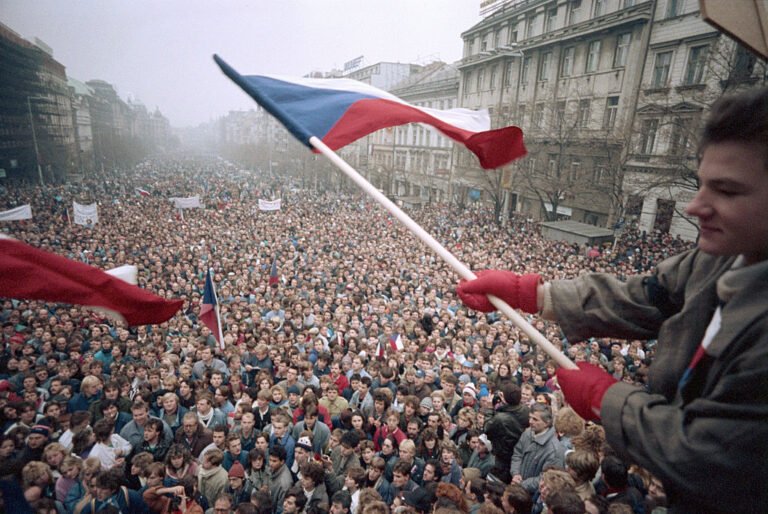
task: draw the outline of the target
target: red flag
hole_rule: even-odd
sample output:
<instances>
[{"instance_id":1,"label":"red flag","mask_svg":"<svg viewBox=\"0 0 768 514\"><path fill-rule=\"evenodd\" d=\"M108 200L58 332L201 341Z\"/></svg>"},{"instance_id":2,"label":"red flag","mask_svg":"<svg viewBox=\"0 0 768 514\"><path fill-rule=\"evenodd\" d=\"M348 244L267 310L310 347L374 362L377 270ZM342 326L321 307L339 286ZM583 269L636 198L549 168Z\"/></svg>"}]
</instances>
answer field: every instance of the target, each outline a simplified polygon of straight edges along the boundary
<instances>
[{"instance_id":1,"label":"red flag","mask_svg":"<svg viewBox=\"0 0 768 514\"><path fill-rule=\"evenodd\" d=\"M38 249L19 241L0 235L0 294L5 297L101 307L118 313L131 325L157 324L168 320L182 307L183 300L166 300L89 265Z\"/></svg>"},{"instance_id":2,"label":"red flag","mask_svg":"<svg viewBox=\"0 0 768 514\"><path fill-rule=\"evenodd\" d=\"M385 356L384 347L381 343L380 340L377 344L376 352L376 356L379 360L383 360Z\"/></svg>"},{"instance_id":3,"label":"red flag","mask_svg":"<svg viewBox=\"0 0 768 514\"><path fill-rule=\"evenodd\" d=\"M224 343L222 335L221 325L217 297L213 283L210 269L207 270L203 298L200 314L200 320L210 329L221 349L224 349Z\"/></svg>"},{"instance_id":4,"label":"red flag","mask_svg":"<svg viewBox=\"0 0 768 514\"><path fill-rule=\"evenodd\" d=\"M150 196L150 192L144 189L136 187L135 190L137 194L137 195L141 196L146 197Z\"/></svg>"}]
</instances>

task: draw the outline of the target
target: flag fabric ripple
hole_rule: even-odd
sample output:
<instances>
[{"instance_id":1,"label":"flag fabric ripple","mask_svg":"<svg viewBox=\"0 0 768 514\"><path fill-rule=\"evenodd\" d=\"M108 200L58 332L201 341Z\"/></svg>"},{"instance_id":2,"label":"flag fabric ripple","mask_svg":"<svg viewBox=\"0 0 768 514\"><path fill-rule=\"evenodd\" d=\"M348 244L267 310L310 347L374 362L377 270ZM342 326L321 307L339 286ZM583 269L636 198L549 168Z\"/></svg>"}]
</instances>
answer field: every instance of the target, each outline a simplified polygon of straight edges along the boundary
<instances>
[{"instance_id":1,"label":"flag fabric ripple","mask_svg":"<svg viewBox=\"0 0 768 514\"><path fill-rule=\"evenodd\" d=\"M207 269L203 297L199 318L211 331L213 335L220 347L223 343L219 313L217 297L213 283L210 269Z\"/></svg>"},{"instance_id":2,"label":"flag fabric ripple","mask_svg":"<svg viewBox=\"0 0 768 514\"><path fill-rule=\"evenodd\" d=\"M129 325L157 324L169 320L182 306L183 300L166 300L134 285L130 284L95 267L35 248L18 240L0 236L0 295L7 298L34 300L100 307L121 315Z\"/></svg>"},{"instance_id":3,"label":"flag fabric ripple","mask_svg":"<svg viewBox=\"0 0 768 514\"><path fill-rule=\"evenodd\" d=\"M522 130L514 126L490 130L490 116L486 110L476 111L462 108L439 110L412 105L387 92L351 79L314 79L258 75L242 76L216 54L214 59L223 72L287 128L295 137L308 146L311 136L319 137L330 149L336 150L376 130L411 123L423 123L433 126L448 137L464 145L478 157L482 167L486 169L498 168L526 154Z\"/></svg>"}]
</instances>

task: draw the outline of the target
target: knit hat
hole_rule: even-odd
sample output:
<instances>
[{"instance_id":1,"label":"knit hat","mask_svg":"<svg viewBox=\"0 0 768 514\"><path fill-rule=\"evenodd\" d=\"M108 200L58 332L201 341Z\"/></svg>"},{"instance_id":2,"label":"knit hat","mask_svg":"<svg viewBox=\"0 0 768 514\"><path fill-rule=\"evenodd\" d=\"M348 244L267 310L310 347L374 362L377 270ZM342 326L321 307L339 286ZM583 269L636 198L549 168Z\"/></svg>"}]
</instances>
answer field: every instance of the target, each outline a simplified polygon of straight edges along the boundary
<instances>
[{"instance_id":1,"label":"knit hat","mask_svg":"<svg viewBox=\"0 0 768 514\"><path fill-rule=\"evenodd\" d=\"M292 385L287 388L287 394L294 394L299 395L302 393L301 392L298 386L294 385Z\"/></svg>"},{"instance_id":2,"label":"knit hat","mask_svg":"<svg viewBox=\"0 0 768 514\"><path fill-rule=\"evenodd\" d=\"M47 425L37 424L32 427L30 431L30 434L37 434L42 435L46 437L50 437L50 433L51 429Z\"/></svg>"},{"instance_id":3,"label":"knit hat","mask_svg":"<svg viewBox=\"0 0 768 514\"><path fill-rule=\"evenodd\" d=\"M300 437L296 444L296 447L301 448L307 451L312 452L313 448L311 440L306 436L302 436L304 437Z\"/></svg>"},{"instance_id":4,"label":"knit hat","mask_svg":"<svg viewBox=\"0 0 768 514\"><path fill-rule=\"evenodd\" d=\"M469 382L463 389L462 393L465 394L470 394L473 398L477 399L477 391L476 387L473 383Z\"/></svg>"},{"instance_id":5,"label":"knit hat","mask_svg":"<svg viewBox=\"0 0 768 514\"><path fill-rule=\"evenodd\" d=\"M245 478L245 472L243 467L241 463L237 461L232 464L232 465L228 473L228 478L236 477L241 478Z\"/></svg>"},{"instance_id":6,"label":"knit hat","mask_svg":"<svg viewBox=\"0 0 768 514\"><path fill-rule=\"evenodd\" d=\"M483 444L485 445L488 450L489 453L492 452L493 446L486 434L482 433L478 438L478 441Z\"/></svg>"},{"instance_id":7,"label":"knit hat","mask_svg":"<svg viewBox=\"0 0 768 514\"><path fill-rule=\"evenodd\" d=\"M433 402L431 398L432 397L427 396L421 400L420 405L422 407L432 410L433 406Z\"/></svg>"}]
</instances>

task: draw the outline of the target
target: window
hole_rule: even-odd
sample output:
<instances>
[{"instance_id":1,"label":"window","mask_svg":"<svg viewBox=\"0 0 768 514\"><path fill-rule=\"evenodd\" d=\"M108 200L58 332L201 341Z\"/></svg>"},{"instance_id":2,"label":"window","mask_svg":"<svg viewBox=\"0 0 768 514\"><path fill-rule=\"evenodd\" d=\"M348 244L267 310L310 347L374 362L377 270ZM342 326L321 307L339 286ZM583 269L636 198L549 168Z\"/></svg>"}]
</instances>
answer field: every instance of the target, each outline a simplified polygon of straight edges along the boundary
<instances>
[{"instance_id":1,"label":"window","mask_svg":"<svg viewBox=\"0 0 768 514\"><path fill-rule=\"evenodd\" d=\"M708 45L702 45L700 46L690 48L688 57L688 61L683 83L686 85L700 84L703 78L708 50Z\"/></svg>"},{"instance_id":2,"label":"window","mask_svg":"<svg viewBox=\"0 0 768 514\"><path fill-rule=\"evenodd\" d=\"M484 80L484 69L480 68L478 71L476 85L476 91L479 92L483 90Z\"/></svg>"},{"instance_id":3,"label":"window","mask_svg":"<svg viewBox=\"0 0 768 514\"><path fill-rule=\"evenodd\" d=\"M568 18L568 25L572 25L578 23L580 20L581 0L572 0L569 5Z\"/></svg>"},{"instance_id":4,"label":"window","mask_svg":"<svg viewBox=\"0 0 768 514\"><path fill-rule=\"evenodd\" d=\"M623 8L627 8L632 7L636 4L636 0L623 0L622 4Z\"/></svg>"},{"instance_id":5,"label":"window","mask_svg":"<svg viewBox=\"0 0 768 514\"><path fill-rule=\"evenodd\" d=\"M511 44L517 42L518 36L518 31L517 24L510 24L508 29L507 38L507 44Z\"/></svg>"},{"instance_id":6,"label":"window","mask_svg":"<svg viewBox=\"0 0 768 514\"><path fill-rule=\"evenodd\" d=\"M499 48L502 44L502 35L501 37L502 31L503 30L499 29L495 31L494 38L494 48Z\"/></svg>"},{"instance_id":7,"label":"window","mask_svg":"<svg viewBox=\"0 0 768 514\"><path fill-rule=\"evenodd\" d=\"M671 18L679 16L681 13L682 8L683 0L667 0L666 18Z\"/></svg>"},{"instance_id":8,"label":"window","mask_svg":"<svg viewBox=\"0 0 768 514\"><path fill-rule=\"evenodd\" d=\"M483 52L488 50L488 34L483 34L480 46L480 51Z\"/></svg>"},{"instance_id":9,"label":"window","mask_svg":"<svg viewBox=\"0 0 768 514\"><path fill-rule=\"evenodd\" d=\"M596 184L600 184L604 179L606 174L606 170L605 166L596 166L593 171L592 183Z\"/></svg>"},{"instance_id":10,"label":"window","mask_svg":"<svg viewBox=\"0 0 768 514\"><path fill-rule=\"evenodd\" d=\"M564 77L570 77L573 73L573 67L574 63L575 47L569 47L564 49L563 54L561 70L561 75Z\"/></svg>"},{"instance_id":11,"label":"window","mask_svg":"<svg viewBox=\"0 0 768 514\"><path fill-rule=\"evenodd\" d=\"M641 127L641 135L640 154L649 155L654 151L659 120L657 119L649 119L643 121Z\"/></svg>"},{"instance_id":12,"label":"window","mask_svg":"<svg viewBox=\"0 0 768 514\"><path fill-rule=\"evenodd\" d=\"M546 52L542 54L539 72L539 80L549 80L549 72L552 55L552 52Z\"/></svg>"},{"instance_id":13,"label":"window","mask_svg":"<svg viewBox=\"0 0 768 514\"><path fill-rule=\"evenodd\" d=\"M586 64L585 71L588 73L595 72L599 67L599 62L601 41L593 41L589 43Z\"/></svg>"},{"instance_id":14,"label":"window","mask_svg":"<svg viewBox=\"0 0 768 514\"><path fill-rule=\"evenodd\" d=\"M537 128L542 128L544 119L544 115L545 105L544 103L538 103L535 107L534 114L532 122L533 126Z\"/></svg>"},{"instance_id":15,"label":"window","mask_svg":"<svg viewBox=\"0 0 768 514\"><path fill-rule=\"evenodd\" d=\"M618 109L619 100L619 96L611 96L606 99L606 106L603 123L603 129L611 129L615 126Z\"/></svg>"},{"instance_id":16,"label":"window","mask_svg":"<svg viewBox=\"0 0 768 514\"><path fill-rule=\"evenodd\" d=\"M691 150L692 146L691 136L695 133L693 126L693 119L689 117L676 117L674 121L671 134L670 143L670 151L672 155L681 156L685 156Z\"/></svg>"},{"instance_id":17,"label":"window","mask_svg":"<svg viewBox=\"0 0 768 514\"><path fill-rule=\"evenodd\" d=\"M556 176L557 170L557 158L558 158L557 154L549 154L548 166L546 174L547 177L552 177Z\"/></svg>"},{"instance_id":18,"label":"window","mask_svg":"<svg viewBox=\"0 0 768 514\"><path fill-rule=\"evenodd\" d=\"M571 166L569 172L569 180L572 182L576 181L579 177L581 164L578 160L574 159L571 163Z\"/></svg>"},{"instance_id":19,"label":"window","mask_svg":"<svg viewBox=\"0 0 768 514\"><path fill-rule=\"evenodd\" d=\"M652 82L652 87L657 88L666 87L669 79L669 75L672 57L672 51L668 51L664 52L656 53Z\"/></svg>"},{"instance_id":20,"label":"window","mask_svg":"<svg viewBox=\"0 0 768 514\"><path fill-rule=\"evenodd\" d=\"M556 25L557 13L557 7L549 9L546 14L544 32L550 32L554 30Z\"/></svg>"},{"instance_id":21,"label":"window","mask_svg":"<svg viewBox=\"0 0 768 514\"><path fill-rule=\"evenodd\" d=\"M531 16L527 18L526 23L526 38L529 38L534 36L535 35L534 30L534 25L536 18L536 16Z\"/></svg>"},{"instance_id":22,"label":"window","mask_svg":"<svg viewBox=\"0 0 768 514\"><path fill-rule=\"evenodd\" d=\"M594 0L593 18L594 17L598 17L604 14L605 14L605 0Z\"/></svg>"},{"instance_id":23,"label":"window","mask_svg":"<svg viewBox=\"0 0 768 514\"><path fill-rule=\"evenodd\" d=\"M491 67L491 70L489 88L490 90L494 90L496 86L497 76L497 71L498 65L495 65Z\"/></svg>"},{"instance_id":24,"label":"window","mask_svg":"<svg viewBox=\"0 0 768 514\"><path fill-rule=\"evenodd\" d=\"M511 86L512 80L512 62L510 61L511 62L506 62L504 66L504 76L503 83L504 87L508 87Z\"/></svg>"},{"instance_id":25,"label":"window","mask_svg":"<svg viewBox=\"0 0 768 514\"><path fill-rule=\"evenodd\" d=\"M578 105L577 126L583 128L588 127L590 119L590 105L591 103L589 99L584 100L580 100Z\"/></svg>"},{"instance_id":26,"label":"window","mask_svg":"<svg viewBox=\"0 0 768 514\"><path fill-rule=\"evenodd\" d=\"M744 47L738 44L736 52L735 61L727 79L732 82L738 82L746 80L752 76L756 62L756 56Z\"/></svg>"},{"instance_id":27,"label":"window","mask_svg":"<svg viewBox=\"0 0 768 514\"><path fill-rule=\"evenodd\" d=\"M531 57L525 57L522 62L521 81L523 84L527 84L530 70L531 61Z\"/></svg>"},{"instance_id":28,"label":"window","mask_svg":"<svg viewBox=\"0 0 768 514\"><path fill-rule=\"evenodd\" d=\"M555 116L554 123L559 126L560 124L564 123L565 119L566 107L566 101L558 101L556 104L554 116Z\"/></svg>"},{"instance_id":29,"label":"window","mask_svg":"<svg viewBox=\"0 0 768 514\"><path fill-rule=\"evenodd\" d=\"M471 71L467 72L465 76L464 75L463 88L463 92L465 96L468 95L471 81Z\"/></svg>"},{"instance_id":30,"label":"window","mask_svg":"<svg viewBox=\"0 0 768 514\"><path fill-rule=\"evenodd\" d=\"M522 104L518 106L518 124L523 126L526 113L526 104Z\"/></svg>"},{"instance_id":31,"label":"window","mask_svg":"<svg viewBox=\"0 0 768 514\"><path fill-rule=\"evenodd\" d=\"M620 34L617 38L615 51L614 56L614 67L624 67L626 64L631 37L631 33L623 33L625 34Z\"/></svg>"}]
</instances>

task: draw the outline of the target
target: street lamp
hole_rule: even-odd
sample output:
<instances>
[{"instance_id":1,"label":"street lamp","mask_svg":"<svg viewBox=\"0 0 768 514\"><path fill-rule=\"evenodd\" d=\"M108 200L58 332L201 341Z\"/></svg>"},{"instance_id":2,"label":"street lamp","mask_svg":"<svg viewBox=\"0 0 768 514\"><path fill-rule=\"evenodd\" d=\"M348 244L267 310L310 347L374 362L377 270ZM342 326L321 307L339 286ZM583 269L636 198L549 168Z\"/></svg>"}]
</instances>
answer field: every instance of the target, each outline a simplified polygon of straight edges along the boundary
<instances>
[{"instance_id":1,"label":"street lamp","mask_svg":"<svg viewBox=\"0 0 768 514\"><path fill-rule=\"evenodd\" d=\"M36 159L38 173L41 186L45 186L44 182L42 170L41 168L39 150L36 135L35 127L31 109L31 100L48 100L44 97L30 96L26 97L31 128Z\"/></svg>"}]
</instances>

